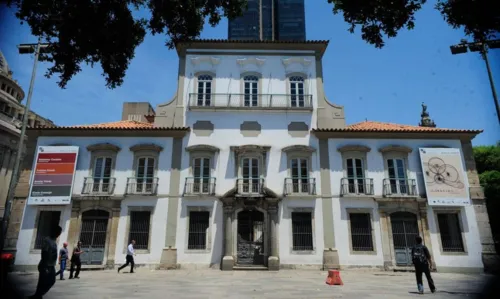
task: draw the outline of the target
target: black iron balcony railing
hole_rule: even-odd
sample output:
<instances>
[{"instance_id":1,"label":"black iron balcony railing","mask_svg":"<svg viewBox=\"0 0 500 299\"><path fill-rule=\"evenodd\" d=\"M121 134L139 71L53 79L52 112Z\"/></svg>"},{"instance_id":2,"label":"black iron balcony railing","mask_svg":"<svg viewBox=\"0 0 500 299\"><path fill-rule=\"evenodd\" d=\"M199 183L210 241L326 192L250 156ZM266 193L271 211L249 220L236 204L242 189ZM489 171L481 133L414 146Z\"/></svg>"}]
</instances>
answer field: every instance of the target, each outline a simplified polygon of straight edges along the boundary
<instances>
[{"instance_id":1,"label":"black iron balcony railing","mask_svg":"<svg viewBox=\"0 0 500 299\"><path fill-rule=\"evenodd\" d=\"M145 195L152 195L157 194L158 180L160 179L157 177L129 177L127 179L126 194Z\"/></svg>"},{"instance_id":2,"label":"black iron balcony railing","mask_svg":"<svg viewBox=\"0 0 500 299\"><path fill-rule=\"evenodd\" d=\"M416 179L405 179L391 178L387 178L383 180L383 196L417 196L416 187Z\"/></svg>"},{"instance_id":3,"label":"black iron balcony railing","mask_svg":"<svg viewBox=\"0 0 500 299\"><path fill-rule=\"evenodd\" d=\"M189 195L215 195L216 179L215 177L188 177L185 181L184 194Z\"/></svg>"},{"instance_id":4,"label":"black iron balcony railing","mask_svg":"<svg viewBox=\"0 0 500 299\"><path fill-rule=\"evenodd\" d=\"M240 178L238 179L237 180L237 194L240 195L258 195L263 194L264 188L264 179L262 178Z\"/></svg>"},{"instance_id":5,"label":"black iron balcony railing","mask_svg":"<svg viewBox=\"0 0 500 299\"><path fill-rule=\"evenodd\" d=\"M316 183L315 178L285 178L285 186L284 195L315 195L316 193Z\"/></svg>"},{"instance_id":6,"label":"black iron balcony railing","mask_svg":"<svg viewBox=\"0 0 500 299\"><path fill-rule=\"evenodd\" d=\"M374 193L373 182L373 178L341 178L341 195L373 195Z\"/></svg>"},{"instance_id":7,"label":"black iron balcony railing","mask_svg":"<svg viewBox=\"0 0 500 299\"><path fill-rule=\"evenodd\" d=\"M93 195L111 195L114 193L116 178L110 177L86 177L84 180L84 184L82 194Z\"/></svg>"},{"instance_id":8,"label":"black iron balcony railing","mask_svg":"<svg viewBox=\"0 0 500 299\"><path fill-rule=\"evenodd\" d=\"M273 94L217 94L191 93L189 96L189 109L211 109L215 108L224 109L275 109L280 110L284 109L289 110L312 110L312 95Z\"/></svg>"}]
</instances>

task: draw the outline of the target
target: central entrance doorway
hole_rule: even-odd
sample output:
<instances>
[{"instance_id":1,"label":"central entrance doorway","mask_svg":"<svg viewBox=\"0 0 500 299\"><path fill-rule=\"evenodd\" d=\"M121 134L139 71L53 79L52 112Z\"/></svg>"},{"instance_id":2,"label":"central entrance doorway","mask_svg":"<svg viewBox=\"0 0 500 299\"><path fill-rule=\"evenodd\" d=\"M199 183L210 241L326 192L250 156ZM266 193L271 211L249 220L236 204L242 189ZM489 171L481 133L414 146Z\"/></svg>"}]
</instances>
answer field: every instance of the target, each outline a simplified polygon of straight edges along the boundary
<instances>
[{"instance_id":1,"label":"central entrance doorway","mask_svg":"<svg viewBox=\"0 0 500 299\"><path fill-rule=\"evenodd\" d=\"M391 214L391 218L393 241L394 244L395 260L397 266L412 266L411 250L415 243L415 238L419 235L419 231L417 219L416 215L412 213L406 212L398 212Z\"/></svg>"},{"instance_id":2,"label":"central entrance doorway","mask_svg":"<svg viewBox=\"0 0 500 299\"><path fill-rule=\"evenodd\" d=\"M84 252L81 256L81 263L84 265L101 265L103 264L106 241L109 212L102 210L89 210L82 214L81 230L79 239L82 243L82 249Z\"/></svg>"},{"instance_id":3,"label":"central entrance doorway","mask_svg":"<svg viewBox=\"0 0 500 299\"><path fill-rule=\"evenodd\" d=\"M265 235L264 222L264 215L262 212L254 210L245 210L238 213L237 238L237 259L236 263L240 265L264 265L264 253L265 255L264 246Z\"/></svg>"}]
</instances>

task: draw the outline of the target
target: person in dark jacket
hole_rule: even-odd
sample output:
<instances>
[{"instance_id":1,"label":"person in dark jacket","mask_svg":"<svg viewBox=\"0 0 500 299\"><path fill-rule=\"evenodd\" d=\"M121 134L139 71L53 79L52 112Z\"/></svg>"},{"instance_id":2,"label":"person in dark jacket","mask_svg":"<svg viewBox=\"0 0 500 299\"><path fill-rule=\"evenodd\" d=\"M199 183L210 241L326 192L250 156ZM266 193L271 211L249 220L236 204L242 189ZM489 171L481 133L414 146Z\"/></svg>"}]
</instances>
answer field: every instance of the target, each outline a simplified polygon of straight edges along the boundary
<instances>
[{"instance_id":1,"label":"person in dark jacket","mask_svg":"<svg viewBox=\"0 0 500 299\"><path fill-rule=\"evenodd\" d=\"M51 229L50 235L43 240L41 254L41 259L38 265L39 276L36 291L30 298L42 298L51 288L55 283L56 279L56 275L55 266L56 265L58 256L56 239L60 236L62 231L61 227L57 225Z\"/></svg>"},{"instance_id":2,"label":"person in dark jacket","mask_svg":"<svg viewBox=\"0 0 500 299\"><path fill-rule=\"evenodd\" d=\"M432 266L432 259L429 251L427 247L422 244L422 239L419 235L416 238L416 245L412 249L412 259L415 269L416 278L418 290L420 294L423 294L424 290L422 278L422 274L425 274L429 287L433 294L436 290L430 271Z\"/></svg>"},{"instance_id":3,"label":"person in dark jacket","mask_svg":"<svg viewBox=\"0 0 500 299\"><path fill-rule=\"evenodd\" d=\"M74 278L78 279L81 268L81 260L80 256L85 252L81 250L82 242L78 241L77 245L73 250L71 260L70 274L69 279L73 279ZM76 272L74 276L73 275L74 271L76 266Z\"/></svg>"}]
</instances>

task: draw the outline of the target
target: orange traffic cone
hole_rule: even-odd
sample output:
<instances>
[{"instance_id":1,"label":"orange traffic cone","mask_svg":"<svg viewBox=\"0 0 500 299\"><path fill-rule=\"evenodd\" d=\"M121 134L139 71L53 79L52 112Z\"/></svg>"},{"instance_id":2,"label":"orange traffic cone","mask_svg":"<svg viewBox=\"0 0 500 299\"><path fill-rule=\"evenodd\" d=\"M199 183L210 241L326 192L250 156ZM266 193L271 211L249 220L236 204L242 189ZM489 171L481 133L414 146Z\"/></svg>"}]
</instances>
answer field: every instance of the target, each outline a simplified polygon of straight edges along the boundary
<instances>
[{"instance_id":1,"label":"orange traffic cone","mask_svg":"<svg viewBox=\"0 0 500 299\"><path fill-rule=\"evenodd\" d=\"M340 272L337 270L330 270L329 269L328 274L326 281L326 284L331 285L344 285L340 276Z\"/></svg>"}]
</instances>

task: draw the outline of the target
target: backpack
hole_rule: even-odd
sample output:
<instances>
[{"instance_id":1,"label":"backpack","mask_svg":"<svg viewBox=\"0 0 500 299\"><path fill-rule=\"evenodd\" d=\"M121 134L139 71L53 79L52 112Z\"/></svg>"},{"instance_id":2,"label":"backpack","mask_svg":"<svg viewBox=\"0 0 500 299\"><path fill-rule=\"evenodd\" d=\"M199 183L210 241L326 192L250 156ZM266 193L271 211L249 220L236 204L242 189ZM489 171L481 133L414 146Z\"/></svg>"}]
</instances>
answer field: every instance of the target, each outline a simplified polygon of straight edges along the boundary
<instances>
[{"instance_id":1,"label":"backpack","mask_svg":"<svg viewBox=\"0 0 500 299\"><path fill-rule=\"evenodd\" d=\"M413 264L418 265L426 264L428 262L425 253L424 246L420 245L416 245L418 246L415 246L412 252L412 258Z\"/></svg>"}]
</instances>

